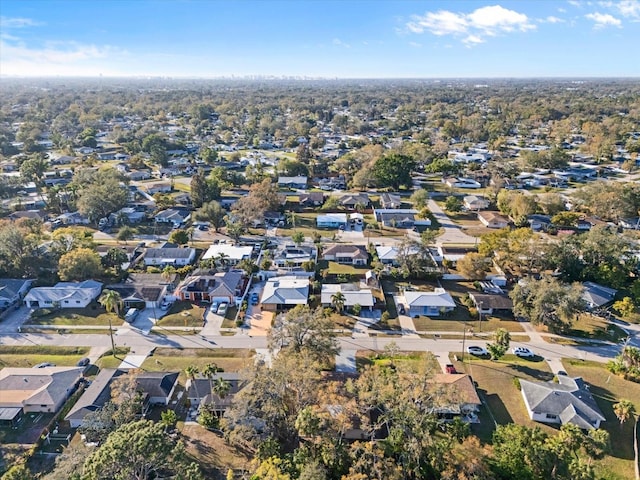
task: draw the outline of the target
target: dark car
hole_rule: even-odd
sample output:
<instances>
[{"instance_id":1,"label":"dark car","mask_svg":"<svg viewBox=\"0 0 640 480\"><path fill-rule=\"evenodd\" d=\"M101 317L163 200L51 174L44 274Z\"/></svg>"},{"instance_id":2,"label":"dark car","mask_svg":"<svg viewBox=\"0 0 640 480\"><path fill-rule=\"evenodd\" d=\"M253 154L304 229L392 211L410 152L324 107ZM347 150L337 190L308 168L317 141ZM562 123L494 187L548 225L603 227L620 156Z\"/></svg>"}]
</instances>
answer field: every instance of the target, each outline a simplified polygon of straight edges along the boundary
<instances>
[{"instance_id":1,"label":"dark car","mask_svg":"<svg viewBox=\"0 0 640 480\"><path fill-rule=\"evenodd\" d=\"M81 367L87 366L90 362L90 359L86 357L81 359L77 362L76 366Z\"/></svg>"},{"instance_id":2,"label":"dark car","mask_svg":"<svg viewBox=\"0 0 640 480\"><path fill-rule=\"evenodd\" d=\"M457 372L454 365L452 364L447 364L445 368L447 374L456 374Z\"/></svg>"},{"instance_id":3,"label":"dark car","mask_svg":"<svg viewBox=\"0 0 640 480\"><path fill-rule=\"evenodd\" d=\"M251 296L251 304L254 305L258 305L259 301L259 297L258 293L253 292Z\"/></svg>"},{"instance_id":4,"label":"dark car","mask_svg":"<svg viewBox=\"0 0 640 480\"><path fill-rule=\"evenodd\" d=\"M404 315L406 314L406 312L405 308L403 304L400 304L399 307L399 314Z\"/></svg>"}]
</instances>

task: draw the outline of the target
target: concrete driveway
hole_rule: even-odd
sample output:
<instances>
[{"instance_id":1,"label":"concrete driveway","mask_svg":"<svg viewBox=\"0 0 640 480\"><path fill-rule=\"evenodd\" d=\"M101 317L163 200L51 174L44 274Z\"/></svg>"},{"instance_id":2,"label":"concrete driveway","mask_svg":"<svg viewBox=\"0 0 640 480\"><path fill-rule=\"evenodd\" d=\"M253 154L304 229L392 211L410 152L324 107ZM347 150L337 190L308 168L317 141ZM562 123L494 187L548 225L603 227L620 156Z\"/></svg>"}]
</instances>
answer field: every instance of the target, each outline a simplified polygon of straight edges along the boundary
<instances>
[{"instance_id":1,"label":"concrete driveway","mask_svg":"<svg viewBox=\"0 0 640 480\"><path fill-rule=\"evenodd\" d=\"M12 309L15 307L9 307L11 311L7 312L7 315L4 319L0 320L0 333L11 333L18 332L20 327L29 319L30 315L31 309L23 305L18 309Z\"/></svg>"}]
</instances>

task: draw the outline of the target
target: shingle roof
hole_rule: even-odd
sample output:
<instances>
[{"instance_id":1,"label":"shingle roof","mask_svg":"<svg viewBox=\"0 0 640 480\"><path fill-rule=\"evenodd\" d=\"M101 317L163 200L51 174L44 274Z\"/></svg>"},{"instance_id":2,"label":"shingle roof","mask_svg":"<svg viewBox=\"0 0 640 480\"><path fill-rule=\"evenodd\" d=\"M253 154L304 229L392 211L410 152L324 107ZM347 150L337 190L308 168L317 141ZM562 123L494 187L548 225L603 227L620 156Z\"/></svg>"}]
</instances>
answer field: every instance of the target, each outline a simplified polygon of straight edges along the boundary
<instances>
[{"instance_id":1,"label":"shingle roof","mask_svg":"<svg viewBox=\"0 0 640 480\"><path fill-rule=\"evenodd\" d=\"M175 385L177 381L179 374L178 372L142 372L136 376L136 380L137 388L151 397L168 397Z\"/></svg>"},{"instance_id":2,"label":"shingle roof","mask_svg":"<svg viewBox=\"0 0 640 480\"><path fill-rule=\"evenodd\" d=\"M0 279L0 299L2 298L11 299L17 295L20 290L26 282L31 282L31 280L17 279Z\"/></svg>"},{"instance_id":3,"label":"shingle roof","mask_svg":"<svg viewBox=\"0 0 640 480\"><path fill-rule=\"evenodd\" d=\"M29 368L6 368L0 371L0 407L12 407L24 405L55 405L65 399L68 391L82 376L83 368L75 367L46 367L37 369Z\"/></svg>"},{"instance_id":4,"label":"shingle roof","mask_svg":"<svg viewBox=\"0 0 640 480\"><path fill-rule=\"evenodd\" d=\"M404 295L409 307L455 307L455 303L450 294L441 288L437 288L432 292L410 291L405 291Z\"/></svg>"},{"instance_id":5,"label":"shingle roof","mask_svg":"<svg viewBox=\"0 0 640 480\"><path fill-rule=\"evenodd\" d=\"M146 250L145 255L146 258L189 258L195 250L191 248L150 248Z\"/></svg>"},{"instance_id":6,"label":"shingle roof","mask_svg":"<svg viewBox=\"0 0 640 480\"><path fill-rule=\"evenodd\" d=\"M368 254L364 248L364 247L358 245L354 245L336 244L325 249L322 257L332 256L336 256L345 257L349 256L353 258L361 258L368 259Z\"/></svg>"},{"instance_id":7,"label":"shingle roof","mask_svg":"<svg viewBox=\"0 0 640 480\"><path fill-rule=\"evenodd\" d=\"M126 372L122 370L112 369L102 369L99 373L93 380L88 388L84 392L66 416L64 420L77 419L83 419L89 413L97 410L102 407L110 400L111 396L110 384L113 379Z\"/></svg>"},{"instance_id":8,"label":"shingle roof","mask_svg":"<svg viewBox=\"0 0 640 480\"><path fill-rule=\"evenodd\" d=\"M270 278L267 282L263 291L262 304L288 305L307 304L309 288L309 282L307 278L301 278L292 276Z\"/></svg>"}]
</instances>

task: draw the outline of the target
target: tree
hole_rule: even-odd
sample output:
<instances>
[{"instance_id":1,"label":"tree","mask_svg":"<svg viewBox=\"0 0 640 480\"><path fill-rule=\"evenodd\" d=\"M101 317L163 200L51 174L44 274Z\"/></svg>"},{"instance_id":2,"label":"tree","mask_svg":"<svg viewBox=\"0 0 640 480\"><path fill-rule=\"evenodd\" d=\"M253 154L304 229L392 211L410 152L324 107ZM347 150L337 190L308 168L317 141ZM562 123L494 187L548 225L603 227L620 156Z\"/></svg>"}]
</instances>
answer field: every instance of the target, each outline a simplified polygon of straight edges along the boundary
<instances>
[{"instance_id":1,"label":"tree","mask_svg":"<svg viewBox=\"0 0 640 480\"><path fill-rule=\"evenodd\" d=\"M12 467L2 475L2 480L31 480L36 477L34 477L29 470L26 465L23 464L19 465L15 465Z\"/></svg>"},{"instance_id":2,"label":"tree","mask_svg":"<svg viewBox=\"0 0 640 480\"><path fill-rule=\"evenodd\" d=\"M224 224L224 219L226 212L218 201L213 200L203 204L201 208L196 211L194 215L195 219L199 221L206 221L214 228L216 233Z\"/></svg>"},{"instance_id":3,"label":"tree","mask_svg":"<svg viewBox=\"0 0 640 480\"><path fill-rule=\"evenodd\" d=\"M278 348L296 353L305 352L313 358L323 361L327 361L337 353L339 349L335 336L333 323L330 319L325 318L321 309L312 310L306 305L298 305L287 313L278 315L275 319L274 324L269 333L269 344L271 348Z\"/></svg>"},{"instance_id":4,"label":"tree","mask_svg":"<svg viewBox=\"0 0 640 480\"><path fill-rule=\"evenodd\" d=\"M97 222L100 218L104 218L125 206L129 200L130 193L126 184L128 179L119 174L115 169L109 168L109 169L93 171L87 169L76 171L72 184L75 184L79 190L77 202L77 207L79 212L88 217L90 221Z\"/></svg>"},{"instance_id":5,"label":"tree","mask_svg":"<svg viewBox=\"0 0 640 480\"><path fill-rule=\"evenodd\" d=\"M248 194L240 198L234 205L234 213L243 224L248 225L254 220L263 221L265 212L270 211L277 211L280 207L280 199L276 185L272 183L270 179L264 179L262 182L252 185Z\"/></svg>"},{"instance_id":6,"label":"tree","mask_svg":"<svg viewBox=\"0 0 640 480\"><path fill-rule=\"evenodd\" d=\"M461 211L462 207L462 202L458 197L454 196L449 196L446 198L445 205L445 210L449 212L455 213Z\"/></svg>"},{"instance_id":7,"label":"tree","mask_svg":"<svg viewBox=\"0 0 640 480\"><path fill-rule=\"evenodd\" d=\"M102 293L98 300L98 301L105 309L109 313L115 312L117 318L120 314L120 312L124 304L120 294L114 290L104 289ZM113 337L113 333L112 327L111 316L109 316L109 328L113 355L115 355L115 345Z\"/></svg>"},{"instance_id":8,"label":"tree","mask_svg":"<svg viewBox=\"0 0 640 480\"><path fill-rule=\"evenodd\" d=\"M185 368L185 375L186 375L188 379L190 379L194 386L194 388L196 392L196 397L201 398L198 391L197 385L197 381L196 381L199 374L200 373L198 367L194 365L190 365Z\"/></svg>"},{"instance_id":9,"label":"tree","mask_svg":"<svg viewBox=\"0 0 640 480\"><path fill-rule=\"evenodd\" d=\"M415 168L416 164L413 158L405 155L397 154L393 153L379 158L373 165L372 173L376 182L379 187L390 187L396 191L402 186L411 189L413 182L411 174Z\"/></svg>"},{"instance_id":10,"label":"tree","mask_svg":"<svg viewBox=\"0 0 640 480\"><path fill-rule=\"evenodd\" d=\"M105 479L109 478L143 480L160 477L177 476L184 478L202 478L198 473L197 468L186 459L183 444L175 441L166 433L163 424L147 420L141 420L123 425L109 435L106 441L91 454L84 463L83 478L98 479Z\"/></svg>"},{"instance_id":11,"label":"tree","mask_svg":"<svg viewBox=\"0 0 640 480\"><path fill-rule=\"evenodd\" d=\"M180 229L172 231L168 238L169 242L174 243L180 245L186 245L189 241L190 238L188 232L185 230Z\"/></svg>"},{"instance_id":12,"label":"tree","mask_svg":"<svg viewBox=\"0 0 640 480\"><path fill-rule=\"evenodd\" d=\"M622 399L617 403L613 405L613 409L616 416L620 422L621 428L623 424L635 415L635 406L630 400Z\"/></svg>"},{"instance_id":13,"label":"tree","mask_svg":"<svg viewBox=\"0 0 640 480\"><path fill-rule=\"evenodd\" d=\"M49 162L40 153L24 160L20 166L20 176L26 181L33 181L39 186L43 185L42 181L44 173L49 167Z\"/></svg>"},{"instance_id":14,"label":"tree","mask_svg":"<svg viewBox=\"0 0 640 480\"><path fill-rule=\"evenodd\" d=\"M104 272L99 254L87 248L78 248L62 255L58 263L58 274L61 280L66 281L80 281L100 277Z\"/></svg>"},{"instance_id":15,"label":"tree","mask_svg":"<svg viewBox=\"0 0 640 480\"><path fill-rule=\"evenodd\" d=\"M636 310L636 306L633 301L630 297L624 297L623 299L618 301L614 302L613 307L623 318L627 318L631 316Z\"/></svg>"},{"instance_id":16,"label":"tree","mask_svg":"<svg viewBox=\"0 0 640 480\"><path fill-rule=\"evenodd\" d=\"M238 262L237 267L243 270L248 277L249 277L255 273L257 273L259 269L257 265L253 259L249 258L246 258Z\"/></svg>"},{"instance_id":17,"label":"tree","mask_svg":"<svg viewBox=\"0 0 640 480\"><path fill-rule=\"evenodd\" d=\"M418 188L420 189L415 190L411 196L409 200L413 203L415 209L419 210L423 209L427 205L429 198L429 192L423 188Z\"/></svg>"},{"instance_id":18,"label":"tree","mask_svg":"<svg viewBox=\"0 0 640 480\"><path fill-rule=\"evenodd\" d=\"M96 246L93 240L93 231L89 229L80 227L63 227L53 231L51 236L53 241L53 249L60 254L66 253L77 248L87 248L92 249Z\"/></svg>"},{"instance_id":19,"label":"tree","mask_svg":"<svg viewBox=\"0 0 640 480\"><path fill-rule=\"evenodd\" d=\"M297 231L293 233L291 237L293 242L298 246L299 246L303 243L305 239L304 234L305 233Z\"/></svg>"},{"instance_id":20,"label":"tree","mask_svg":"<svg viewBox=\"0 0 640 480\"><path fill-rule=\"evenodd\" d=\"M161 412L161 424L165 426L166 429L172 429L176 425L178 418L175 410L169 409Z\"/></svg>"},{"instance_id":21,"label":"tree","mask_svg":"<svg viewBox=\"0 0 640 480\"><path fill-rule=\"evenodd\" d=\"M578 314L585 310L585 303L582 297L583 287L578 283L571 285L563 284L553 277L544 276L539 280L529 279L525 285L517 284L510 293L514 306L514 315L526 318L536 325L545 325L552 332L564 332L569 329Z\"/></svg>"},{"instance_id":22,"label":"tree","mask_svg":"<svg viewBox=\"0 0 640 480\"><path fill-rule=\"evenodd\" d=\"M345 303L346 299L343 293L339 291L336 291L331 297L331 303L332 305L338 313L341 313L344 308Z\"/></svg>"},{"instance_id":23,"label":"tree","mask_svg":"<svg viewBox=\"0 0 640 480\"><path fill-rule=\"evenodd\" d=\"M456 268L461 275L471 280L479 280L484 279L491 266L491 259L490 259L479 253L473 252L469 252L456 263Z\"/></svg>"},{"instance_id":24,"label":"tree","mask_svg":"<svg viewBox=\"0 0 640 480\"><path fill-rule=\"evenodd\" d=\"M102 265L106 268L115 268L118 273L121 273L122 265L128 261L128 257L125 251L124 252L121 248L113 247L108 250L106 255L102 259Z\"/></svg>"},{"instance_id":25,"label":"tree","mask_svg":"<svg viewBox=\"0 0 640 480\"><path fill-rule=\"evenodd\" d=\"M126 243L130 240L134 238L135 233L135 229L125 225L125 226L121 227L118 232L116 238L119 241L123 241Z\"/></svg>"},{"instance_id":26,"label":"tree","mask_svg":"<svg viewBox=\"0 0 640 480\"><path fill-rule=\"evenodd\" d=\"M298 176L309 176L309 169L306 164L300 161L287 159L285 158L278 163L278 170L282 175L287 176L293 177Z\"/></svg>"},{"instance_id":27,"label":"tree","mask_svg":"<svg viewBox=\"0 0 640 480\"><path fill-rule=\"evenodd\" d=\"M191 199L192 203L195 208L201 208L204 204L214 200L220 199L221 187L218 180L214 178L206 178L203 171L200 170L192 176L190 187Z\"/></svg>"},{"instance_id":28,"label":"tree","mask_svg":"<svg viewBox=\"0 0 640 480\"><path fill-rule=\"evenodd\" d=\"M497 360L503 356L509 348L510 342L510 334L505 328L499 328L495 331L494 336L495 342L487 345L487 349L491 356L491 360Z\"/></svg>"}]
</instances>

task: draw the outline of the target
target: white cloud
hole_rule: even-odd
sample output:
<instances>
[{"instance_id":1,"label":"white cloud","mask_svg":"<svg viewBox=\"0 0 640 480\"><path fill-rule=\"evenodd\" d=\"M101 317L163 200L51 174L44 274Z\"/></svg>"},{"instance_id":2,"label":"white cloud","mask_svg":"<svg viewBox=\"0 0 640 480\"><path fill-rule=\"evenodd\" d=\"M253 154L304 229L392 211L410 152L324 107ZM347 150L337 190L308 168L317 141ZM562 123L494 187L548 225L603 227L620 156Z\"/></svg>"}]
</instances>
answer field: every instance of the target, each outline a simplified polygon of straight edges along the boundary
<instances>
[{"instance_id":1,"label":"white cloud","mask_svg":"<svg viewBox=\"0 0 640 480\"><path fill-rule=\"evenodd\" d=\"M411 21L406 24L406 28L409 32L420 34L426 31L437 36L444 36L449 35L462 38L463 43L468 45L481 43L485 42L485 37L492 36L519 31L524 32L537 28L525 14L510 10L498 5L493 5L479 8L469 13L460 13L444 10L433 12L427 12L423 15L414 15Z\"/></svg>"},{"instance_id":2,"label":"white cloud","mask_svg":"<svg viewBox=\"0 0 640 480\"><path fill-rule=\"evenodd\" d=\"M558 17L552 16L547 16L543 21L547 23L553 23L551 24L559 23L563 23L566 21L563 19Z\"/></svg>"},{"instance_id":3,"label":"white cloud","mask_svg":"<svg viewBox=\"0 0 640 480\"><path fill-rule=\"evenodd\" d=\"M640 20L640 0L624 0L612 5L619 13L625 17L634 19L636 21Z\"/></svg>"},{"instance_id":4,"label":"white cloud","mask_svg":"<svg viewBox=\"0 0 640 480\"><path fill-rule=\"evenodd\" d=\"M621 27L622 22L618 19L609 14L604 14L598 12L587 14L584 17L594 22L594 28L601 29L610 26Z\"/></svg>"},{"instance_id":5,"label":"white cloud","mask_svg":"<svg viewBox=\"0 0 640 480\"><path fill-rule=\"evenodd\" d=\"M338 38L334 38L332 41L333 45L345 47L343 48L348 48L352 47L348 44L344 42Z\"/></svg>"},{"instance_id":6,"label":"white cloud","mask_svg":"<svg viewBox=\"0 0 640 480\"><path fill-rule=\"evenodd\" d=\"M41 25L41 23L28 18L14 17L12 18L8 17L0 16L0 28L4 29L15 28L20 28L36 26Z\"/></svg>"}]
</instances>

